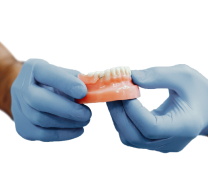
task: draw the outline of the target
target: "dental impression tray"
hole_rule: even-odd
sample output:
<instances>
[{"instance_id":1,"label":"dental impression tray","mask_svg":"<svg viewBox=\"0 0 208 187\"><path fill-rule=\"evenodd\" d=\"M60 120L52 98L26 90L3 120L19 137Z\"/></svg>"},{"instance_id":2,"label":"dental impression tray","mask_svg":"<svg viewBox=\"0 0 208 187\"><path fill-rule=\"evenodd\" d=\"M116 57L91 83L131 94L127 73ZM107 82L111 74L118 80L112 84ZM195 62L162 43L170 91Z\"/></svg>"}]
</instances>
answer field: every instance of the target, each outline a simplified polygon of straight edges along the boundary
<instances>
[{"instance_id":1,"label":"dental impression tray","mask_svg":"<svg viewBox=\"0 0 208 187\"><path fill-rule=\"evenodd\" d=\"M95 72L87 74L88 75L80 74L79 73L78 78L84 82L86 86L88 91L86 96L82 99L78 99L75 101L81 104L86 103L106 102L118 100L124 100L133 99L139 97L140 95L139 87L136 85L132 83L130 67L117 67L115 68L110 69L100 72Z\"/></svg>"}]
</instances>

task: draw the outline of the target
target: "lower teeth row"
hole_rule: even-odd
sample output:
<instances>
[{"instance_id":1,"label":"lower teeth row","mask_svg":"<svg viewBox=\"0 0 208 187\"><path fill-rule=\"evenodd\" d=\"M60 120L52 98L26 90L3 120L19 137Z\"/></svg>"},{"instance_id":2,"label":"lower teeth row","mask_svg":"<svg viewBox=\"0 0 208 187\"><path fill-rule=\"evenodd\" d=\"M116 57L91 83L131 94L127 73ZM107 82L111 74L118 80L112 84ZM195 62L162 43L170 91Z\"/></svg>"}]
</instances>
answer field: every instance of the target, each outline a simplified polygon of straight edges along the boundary
<instances>
[{"instance_id":1,"label":"lower teeth row","mask_svg":"<svg viewBox=\"0 0 208 187\"><path fill-rule=\"evenodd\" d=\"M123 75L129 75L130 77L131 73L130 68L128 67L115 67L117 68L108 69L104 71L100 72L96 71L98 72L88 73L87 75L88 77L92 77L92 76L101 78L105 76L106 78L110 78L111 74L114 78L115 77Z\"/></svg>"}]
</instances>

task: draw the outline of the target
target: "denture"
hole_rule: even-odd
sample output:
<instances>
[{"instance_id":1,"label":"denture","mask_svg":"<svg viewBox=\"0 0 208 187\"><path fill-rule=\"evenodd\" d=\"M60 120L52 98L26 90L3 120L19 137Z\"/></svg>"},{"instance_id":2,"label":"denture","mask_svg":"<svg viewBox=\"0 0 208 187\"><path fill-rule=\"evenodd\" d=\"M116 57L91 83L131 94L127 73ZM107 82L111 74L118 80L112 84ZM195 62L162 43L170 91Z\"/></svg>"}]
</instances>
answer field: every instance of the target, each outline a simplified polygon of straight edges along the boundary
<instances>
[{"instance_id":1,"label":"denture","mask_svg":"<svg viewBox=\"0 0 208 187\"><path fill-rule=\"evenodd\" d=\"M108 69L104 71L100 72L96 71L98 72L88 73L87 75L81 74L78 75L78 78L84 82L87 88L87 94L84 98L80 99L78 99L75 101L81 104L86 103L106 102L118 100L124 100L133 99L139 97L140 95L139 87L137 85L133 84L131 77L131 72L129 67L115 67L117 68Z\"/></svg>"}]
</instances>

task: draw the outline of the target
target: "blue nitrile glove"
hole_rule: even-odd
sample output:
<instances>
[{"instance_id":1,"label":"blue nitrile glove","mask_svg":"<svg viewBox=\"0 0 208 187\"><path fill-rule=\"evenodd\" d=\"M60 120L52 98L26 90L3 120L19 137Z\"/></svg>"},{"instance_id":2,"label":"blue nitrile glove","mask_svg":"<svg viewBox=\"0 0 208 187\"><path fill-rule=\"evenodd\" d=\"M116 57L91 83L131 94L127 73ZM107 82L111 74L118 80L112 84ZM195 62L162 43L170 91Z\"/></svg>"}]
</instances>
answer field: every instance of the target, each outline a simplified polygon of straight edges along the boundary
<instances>
[{"instance_id":1,"label":"blue nitrile glove","mask_svg":"<svg viewBox=\"0 0 208 187\"><path fill-rule=\"evenodd\" d=\"M77 78L78 71L61 68L50 64L43 60L35 59L31 59L25 62L18 76L14 82L11 89L12 103L12 112L18 134L28 140L53 141L59 141L72 139L79 136L84 132L83 127L89 123L91 116L91 110L86 106L75 103L73 98L81 99L87 94L87 89L84 83Z\"/></svg>"},{"instance_id":2,"label":"blue nitrile glove","mask_svg":"<svg viewBox=\"0 0 208 187\"><path fill-rule=\"evenodd\" d=\"M169 88L169 97L159 108L149 112L137 99L111 102L107 103L108 108L112 117L115 126L120 136L120 138L123 144L137 148L141 148L159 151L162 152L177 152L181 150L193 139L199 134L204 135L208 134L208 80L195 70L185 65L178 65L171 67L156 67L144 70L136 70L132 71L132 78L133 82L143 88L149 89L162 88Z\"/></svg>"}]
</instances>

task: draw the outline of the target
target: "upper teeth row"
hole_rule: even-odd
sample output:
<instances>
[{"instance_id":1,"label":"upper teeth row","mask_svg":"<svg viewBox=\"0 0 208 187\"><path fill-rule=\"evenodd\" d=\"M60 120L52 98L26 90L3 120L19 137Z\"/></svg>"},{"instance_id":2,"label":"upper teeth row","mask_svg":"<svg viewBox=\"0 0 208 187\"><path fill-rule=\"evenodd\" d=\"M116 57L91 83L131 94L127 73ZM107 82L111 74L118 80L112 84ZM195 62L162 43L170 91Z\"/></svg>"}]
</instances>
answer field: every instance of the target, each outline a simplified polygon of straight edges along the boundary
<instances>
[{"instance_id":1,"label":"upper teeth row","mask_svg":"<svg viewBox=\"0 0 208 187\"><path fill-rule=\"evenodd\" d=\"M92 76L101 78L105 76L106 79L110 78L111 74L114 78L115 77L123 75L127 75L131 76L131 71L129 67L128 66L126 67L119 67L108 69L104 71L99 72L101 71L92 72L87 74L88 77L92 77Z\"/></svg>"}]
</instances>

